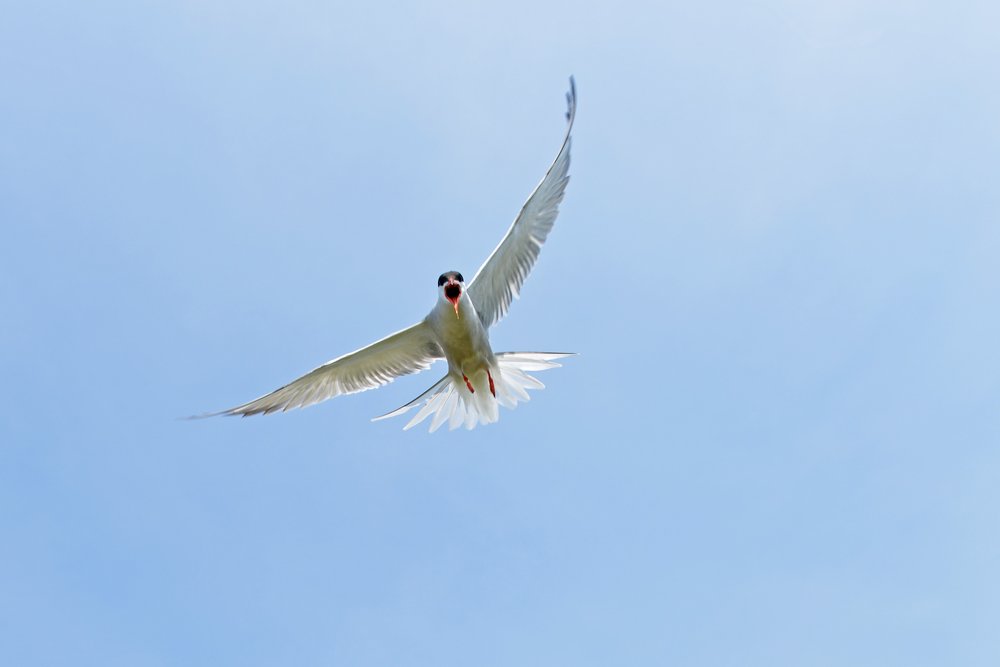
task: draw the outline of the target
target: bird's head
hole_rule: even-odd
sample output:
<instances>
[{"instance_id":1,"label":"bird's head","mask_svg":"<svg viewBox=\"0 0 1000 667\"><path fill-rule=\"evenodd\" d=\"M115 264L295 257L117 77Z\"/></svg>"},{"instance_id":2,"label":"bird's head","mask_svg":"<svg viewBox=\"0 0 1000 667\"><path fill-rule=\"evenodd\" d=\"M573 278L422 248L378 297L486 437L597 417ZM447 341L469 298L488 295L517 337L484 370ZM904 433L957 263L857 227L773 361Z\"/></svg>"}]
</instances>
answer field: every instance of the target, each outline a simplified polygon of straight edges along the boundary
<instances>
[{"instance_id":1,"label":"bird's head","mask_svg":"<svg viewBox=\"0 0 1000 667\"><path fill-rule=\"evenodd\" d=\"M465 290L465 284L464 279L461 273L454 271L450 271L439 275L438 284L442 299L443 299L452 305L458 317L459 302Z\"/></svg>"}]
</instances>

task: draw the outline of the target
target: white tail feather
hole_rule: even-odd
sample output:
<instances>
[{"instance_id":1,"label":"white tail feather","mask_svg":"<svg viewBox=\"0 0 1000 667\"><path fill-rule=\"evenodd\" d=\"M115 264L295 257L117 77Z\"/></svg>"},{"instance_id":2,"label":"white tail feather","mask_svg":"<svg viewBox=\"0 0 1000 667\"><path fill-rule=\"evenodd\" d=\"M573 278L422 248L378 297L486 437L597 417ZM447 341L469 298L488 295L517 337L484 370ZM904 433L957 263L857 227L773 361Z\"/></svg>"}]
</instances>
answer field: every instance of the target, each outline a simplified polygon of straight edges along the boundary
<instances>
[{"instance_id":1,"label":"white tail feather","mask_svg":"<svg viewBox=\"0 0 1000 667\"><path fill-rule=\"evenodd\" d=\"M423 402L423 406L403 429L408 430L433 415L429 431L434 432L447 421L451 431L463 425L466 429L473 429L476 425L493 423L499 419L499 405L512 410L521 401L530 401L529 389L542 389L545 385L527 373L546 370L561 366L553 360L573 355L572 353L508 352L495 355L497 366L492 371L496 398L489 392L489 379L485 370L475 373L469 380L476 392L470 392L461 376L455 377L450 373L416 398L400 408L372 420L376 421L404 414Z\"/></svg>"}]
</instances>

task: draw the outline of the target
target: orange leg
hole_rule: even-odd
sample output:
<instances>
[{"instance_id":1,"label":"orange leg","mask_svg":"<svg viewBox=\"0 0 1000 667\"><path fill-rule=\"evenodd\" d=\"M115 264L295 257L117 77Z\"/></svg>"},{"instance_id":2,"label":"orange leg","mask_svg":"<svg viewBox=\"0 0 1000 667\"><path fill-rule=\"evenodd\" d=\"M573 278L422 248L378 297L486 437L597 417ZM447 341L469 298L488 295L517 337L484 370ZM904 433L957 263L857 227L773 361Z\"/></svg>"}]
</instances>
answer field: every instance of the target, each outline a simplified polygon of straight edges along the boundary
<instances>
[{"instance_id":1,"label":"orange leg","mask_svg":"<svg viewBox=\"0 0 1000 667\"><path fill-rule=\"evenodd\" d=\"M491 374L489 370L487 370L489 382L490 391L494 398L496 398L496 393L495 388L494 381Z\"/></svg>"},{"instance_id":2,"label":"orange leg","mask_svg":"<svg viewBox=\"0 0 1000 667\"><path fill-rule=\"evenodd\" d=\"M469 391L474 394L475 390L471 384L468 378L463 374L463 378L466 384ZM491 380L491 391L492 389L492 378Z\"/></svg>"}]
</instances>

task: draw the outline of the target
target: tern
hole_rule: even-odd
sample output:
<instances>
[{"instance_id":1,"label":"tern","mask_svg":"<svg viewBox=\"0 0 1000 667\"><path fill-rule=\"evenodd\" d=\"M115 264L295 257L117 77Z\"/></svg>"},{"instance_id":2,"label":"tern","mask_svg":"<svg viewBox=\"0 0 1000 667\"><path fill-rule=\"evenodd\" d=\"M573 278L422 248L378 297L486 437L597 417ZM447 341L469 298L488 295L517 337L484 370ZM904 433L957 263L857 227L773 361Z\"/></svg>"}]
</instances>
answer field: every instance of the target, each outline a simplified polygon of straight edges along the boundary
<instances>
[{"instance_id":1,"label":"tern","mask_svg":"<svg viewBox=\"0 0 1000 667\"><path fill-rule=\"evenodd\" d=\"M526 352L492 352L488 330L505 316L534 265L556 219L569 178L571 135L576 109L575 83L571 76L567 97L566 131L559 151L547 172L522 207L507 233L468 283L459 271L448 271L438 276L438 300L425 319L360 349L330 361L282 387L253 401L213 414L250 416L308 406L334 397L377 388L401 376L424 370L437 360L445 359L449 368L445 376L412 401L372 421L403 415L423 402L423 406L404 428L408 429L434 415L429 429L432 433L447 421L450 429L497 422L500 406L512 409L521 401L529 401L528 389L542 389L544 385L528 373L561 366L555 360L574 353Z\"/></svg>"}]
</instances>

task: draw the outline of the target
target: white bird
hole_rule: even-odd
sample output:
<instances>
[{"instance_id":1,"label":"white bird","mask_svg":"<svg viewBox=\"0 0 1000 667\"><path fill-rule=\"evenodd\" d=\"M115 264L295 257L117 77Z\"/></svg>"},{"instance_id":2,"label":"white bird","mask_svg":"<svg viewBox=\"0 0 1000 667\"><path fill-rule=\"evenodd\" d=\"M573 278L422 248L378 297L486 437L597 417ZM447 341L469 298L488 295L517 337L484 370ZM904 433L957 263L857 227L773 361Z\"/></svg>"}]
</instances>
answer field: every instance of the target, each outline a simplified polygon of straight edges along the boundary
<instances>
[{"instance_id":1,"label":"white bird","mask_svg":"<svg viewBox=\"0 0 1000 667\"><path fill-rule=\"evenodd\" d=\"M398 416L425 402L404 431L432 416L431 433L447 421L451 429L495 422L499 417L499 406L514 408L520 400L529 401L528 389L542 389L544 385L527 373L560 366L554 360L573 353L516 352L494 353L489 342L488 329L502 319L518 294L553 226L569 177L571 134L576 108L575 82L571 76L568 96L567 127L561 148L544 177L531 194L502 240L468 284L457 270L444 273L438 278L439 299L425 319L359 350L334 359L273 392L239 406L213 414L250 416L308 406L338 396L377 388L401 376L425 370L436 360L445 359L449 365L447 374L413 401L372 421Z\"/></svg>"}]
</instances>

